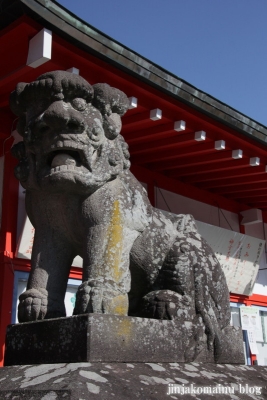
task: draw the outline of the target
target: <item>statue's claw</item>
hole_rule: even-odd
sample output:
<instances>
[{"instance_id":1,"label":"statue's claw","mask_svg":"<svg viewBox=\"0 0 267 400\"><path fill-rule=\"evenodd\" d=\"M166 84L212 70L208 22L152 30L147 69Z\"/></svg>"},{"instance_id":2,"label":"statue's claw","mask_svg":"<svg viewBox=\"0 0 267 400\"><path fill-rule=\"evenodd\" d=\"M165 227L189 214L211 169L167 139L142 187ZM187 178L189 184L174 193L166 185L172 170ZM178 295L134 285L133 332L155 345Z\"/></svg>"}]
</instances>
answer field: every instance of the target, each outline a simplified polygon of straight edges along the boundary
<instances>
[{"instance_id":1,"label":"statue's claw","mask_svg":"<svg viewBox=\"0 0 267 400\"><path fill-rule=\"evenodd\" d=\"M73 314L75 315L87 313L99 313L121 315L127 315L128 311L128 295L124 294L117 290L113 289L108 285L107 287L102 284L98 282L90 281L84 281L79 287L76 296L76 301L74 310Z\"/></svg>"},{"instance_id":2,"label":"statue's claw","mask_svg":"<svg viewBox=\"0 0 267 400\"><path fill-rule=\"evenodd\" d=\"M178 293L174 292L170 290L159 290L151 292L144 296L143 301L142 316L148 318L160 319L164 319L171 320L176 318L179 319L188 320L188 321L192 319L192 310L190 313L190 300L189 296L183 296Z\"/></svg>"},{"instance_id":3,"label":"statue's claw","mask_svg":"<svg viewBox=\"0 0 267 400\"><path fill-rule=\"evenodd\" d=\"M40 320L44 319L47 312L48 298L47 300L48 292L44 289L29 289L20 295L19 298L20 302L18 308L18 318L19 322L26 322L31 321Z\"/></svg>"}]
</instances>

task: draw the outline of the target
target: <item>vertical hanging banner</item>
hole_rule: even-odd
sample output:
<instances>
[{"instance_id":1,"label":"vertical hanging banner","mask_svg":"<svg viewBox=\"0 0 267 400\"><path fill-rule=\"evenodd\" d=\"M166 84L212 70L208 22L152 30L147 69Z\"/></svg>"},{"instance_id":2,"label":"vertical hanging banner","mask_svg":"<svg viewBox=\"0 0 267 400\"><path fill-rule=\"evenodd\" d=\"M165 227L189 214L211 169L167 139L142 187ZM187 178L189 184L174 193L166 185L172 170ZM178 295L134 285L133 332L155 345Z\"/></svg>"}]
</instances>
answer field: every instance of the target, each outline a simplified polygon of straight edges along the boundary
<instances>
[{"instance_id":1,"label":"vertical hanging banner","mask_svg":"<svg viewBox=\"0 0 267 400\"><path fill-rule=\"evenodd\" d=\"M242 234L222 228L196 221L199 232L212 248L217 258L220 263L225 274L228 287L230 292L237 294L250 295L252 294L254 285L256 280L259 267L259 263L264 247L265 242L266 241Z\"/></svg>"}]
</instances>

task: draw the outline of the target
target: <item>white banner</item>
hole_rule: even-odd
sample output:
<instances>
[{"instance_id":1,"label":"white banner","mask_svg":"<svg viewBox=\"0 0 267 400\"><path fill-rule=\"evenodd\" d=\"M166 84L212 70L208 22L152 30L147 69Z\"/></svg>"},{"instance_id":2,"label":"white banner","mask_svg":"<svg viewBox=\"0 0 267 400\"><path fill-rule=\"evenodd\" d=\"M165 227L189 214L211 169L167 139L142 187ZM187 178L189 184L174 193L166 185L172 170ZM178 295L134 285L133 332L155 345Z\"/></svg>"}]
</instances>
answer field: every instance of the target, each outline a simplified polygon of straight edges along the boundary
<instances>
[{"instance_id":1,"label":"white banner","mask_svg":"<svg viewBox=\"0 0 267 400\"><path fill-rule=\"evenodd\" d=\"M259 267L259 263L264 247L265 241L260 239L259 239L222 228L196 221L199 232L206 240L216 254L216 256L220 263L225 274L229 290L231 293L247 295L251 295L256 280Z\"/></svg>"}]
</instances>

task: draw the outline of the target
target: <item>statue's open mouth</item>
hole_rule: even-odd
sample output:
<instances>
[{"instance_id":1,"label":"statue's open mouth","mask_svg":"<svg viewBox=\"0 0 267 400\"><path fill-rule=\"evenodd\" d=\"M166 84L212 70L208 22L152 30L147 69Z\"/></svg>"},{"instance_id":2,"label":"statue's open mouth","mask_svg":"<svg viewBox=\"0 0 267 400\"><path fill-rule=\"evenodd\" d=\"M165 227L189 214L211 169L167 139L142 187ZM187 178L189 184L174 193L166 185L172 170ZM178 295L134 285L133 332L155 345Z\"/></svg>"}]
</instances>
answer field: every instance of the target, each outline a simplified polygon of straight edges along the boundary
<instances>
[{"instance_id":1,"label":"statue's open mouth","mask_svg":"<svg viewBox=\"0 0 267 400\"><path fill-rule=\"evenodd\" d=\"M77 186L77 184L82 185L83 190L85 187L87 192L93 191L106 182L115 177L108 171L103 173L102 168L98 169L99 165L97 165L98 148L96 149L92 146L87 146L75 143L72 147L66 144L59 146L52 145L48 150L36 157L34 153L31 154L32 158L32 162L36 165L37 178L40 184L42 181L50 183L52 182L56 185L61 181L64 185L68 183Z\"/></svg>"},{"instance_id":2,"label":"statue's open mouth","mask_svg":"<svg viewBox=\"0 0 267 400\"><path fill-rule=\"evenodd\" d=\"M68 169L74 169L74 167L80 167L82 164L82 162L80 154L78 151L68 150L58 150L54 152L49 155L48 160L48 164L53 168L64 166L71 167Z\"/></svg>"},{"instance_id":3,"label":"statue's open mouth","mask_svg":"<svg viewBox=\"0 0 267 400\"><path fill-rule=\"evenodd\" d=\"M41 167L42 172L41 174L43 177L48 176L62 172L64 173L68 172L73 173L86 173L91 172L89 161L84 153L83 149L76 149L64 147L59 149L58 146L56 149L48 153L47 153L39 165L38 169L38 161L37 166L38 170Z\"/></svg>"}]
</instances>

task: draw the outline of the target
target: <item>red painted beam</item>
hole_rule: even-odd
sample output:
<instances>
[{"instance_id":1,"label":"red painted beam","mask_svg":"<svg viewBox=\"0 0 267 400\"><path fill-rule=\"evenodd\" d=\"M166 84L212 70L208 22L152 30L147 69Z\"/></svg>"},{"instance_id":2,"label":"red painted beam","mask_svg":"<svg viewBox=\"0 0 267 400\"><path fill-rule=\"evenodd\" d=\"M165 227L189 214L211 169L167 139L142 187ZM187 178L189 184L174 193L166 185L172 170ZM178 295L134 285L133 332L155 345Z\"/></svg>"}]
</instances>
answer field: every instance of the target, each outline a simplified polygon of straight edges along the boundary
<instances>
[{"instance_id":1,"label":"red painted beam","mask_svg":"<svg viewBox=\"0 0 267 400\"><path fill-rule=\"evenodd\" d=\"M230 297L230 301L244 304L248 306L253 305L263 306L267 307L267 296L263 295L253 294L251 296L247 296L238 294L232 294L231 292Z\"/></svg>"},{"instance_id":2,"label":"red painted beam","mask_svg":"<svg viewBox=\"0 0 267 400\"><path fill-rule=\"evenodd\" d=\"M255 202L251 201L253 202L248 202L248 204L252 206L254 208L261 208L261 206L263 207L267 207L267 197L267 195L265 200L263 200L257 199L257 196L255 196L254 201Z\"/></svg>"},{"instance_id":3,"label":"red painted beam","mask_svg":"<svg viewBox=\"0 0 267 400\"><path fill-rule=\"evenodd\" d=\"M229 171L229 175L230 175L232 170L243 168L248 166L249 164L249 158L246 157L242 159L231 160L226 162L222 164L219 162L220 163L209 164L205 166L202 166L198 168L194 167L190 167L190 166L186 168L182 167L181 168L177 168L177 170L172 173L172 177L186 177L194 175L198 176L204 173L208 173L210 171L214 171L212 172L219 171L217 172L224 171Z\"/></svg>"},{"instance_id":4,"label":"red painted beam","mask_svg":"<svg viewBox=\"0 0 267 400\"><path fill-rule=\"evenodd\" d=\"M243 195L242 192L239 196L233 197L231 195L231 197L227 195L227 198L237 201L243 204L250 204L254 202L260 202L262 198L263 200L264 198L264 202L267 197L267 194L266 194L263 196L261 196L255 193L254 196L248 197L247 197L245 193Z\"/></svg>"},{"instance_id":5,"label":"red painted beam","mask_svg":"<svg viewBox=\"0 0 267 400\"><path fill-rule=\"evenodd\" d=\"M265 165L262 165L253 167L249 165L248 166L243 168L239 170L235 170L231 171L231 175L230 176L229 171L223 171L209 172L189 177L184 179L187 183L192 184L196 183L198 184L201 182L209 184L210 181L216 181L225 180L233 178L239 178L248 176L257 176L260 172L261 174L264 168L265 170ZM203 185L203 189L205 188Z\"/></svg>"},{"instance_id":6,"label":"red painted beam","mask_svg":"<svg viewBox=\"0 0 267 400\"><path fill-rule=\"evenodd\" d=\"M15 39L24 31L30 29L34 32L40 28L40 25L35 21L26 15L23 15L5 28L1 30L0 35L0 39L1 47L2 49L2 45L6 44L8 49L9 47L10 49L10 43L17 40Z\"/></svg>"},{"instance_id":7,"label":"red painted beam","mask_svg":"<svg viewBox=\"0 0 267 400\"><path fill-rule=\"evenodd\" d=\"M258 185L260 183L265 183L267 186L267 174L261 174L259 175L246 177L235 178L231 178L231 176L228 176L230 177L226 179L216 180L212 181L203 183L200 183L197 185L203 189L211 189L224 187L235 186L240 186L242 183L242 186L254 185ZM256 167L252 167L250 168L254 168Z\"/></svg>"},{"instance_id":8,"label":"red painted beam","mask_svg":"<svg viewBox=\"0 0 267 400\"><path fill-rule=\"evenodd\" d=\"M69 278L73 279L77 279L82 280L82 275L83 269L81 268L75 267L71 267Z\"/></svg>"},{"instance_id":9,"label":"red painted beam","mask_svg":"<svg viewBox=\"0 0 267 400\"><path fill-rule=\"evenodd\" d=\"M151 120L150 117L150 111L148 110L141 113L136 113L133 115L127 117L127 114L123 119L123 133L126 133L130 131L128 130L136 129L139 127L143 127L143 125L145 125L162 124L162 119L160 119L156 121Z\"/></svg>"},{"instance_id":10,"label":"red painted beam","mask_svg":"<svg viewBox=\"0 0 267 400\"><path fill-rule=\"evenodd\" d=\"M138 153L140 149L150 149L150 145L151 147L156 149L158 148L157 141L164 138L166 140L174 140L178 134L178 132L174 131L173 126L174 128L174 122L170 123L166 123L151 127L146 129L142 129L137 131L136 130L132 130L127 133L124 132L124 125L123 127L122 134L127 142L131 147L131 153ZM148 144L144 147L143 143L145 143L148 142Z\"/></svg>"},{"instance_id":11,"label":"red painted beam","mask_svg":"<svg viewBox=\"0 0 267 400\"><path fill-rule=\"evenodd\" d=\"M228 194L227 197L234 200L239 201L244 201L248 202L255 199L255 198L259 199L267 197L267 190L265 187L265 190L259 189L259 191L252 190L254 191L250 192L245 192L240 194L238 193Z\"/></svg>"},{"instance_id":12,"label":"red painted beam","mask_svg":"<svg viewBox=\"0 0 267 400\"><path fill-rule=\"evenodd\" d=\"M170 137L164 137L164 139L152 142L147 145L141 145L130 146L130 151L131 155L135 156L144 155L145 158L149 153L153 153L161 151L162 153L165 151L169 159L173 153L175 157L179 159L184 158L186 161L186 157L191 155L209 153L214 151L214 141L208 139L203 142L195 142L191 143L192 139L192 132L185 133L172 131L174 136ZM190 139L190 144L186 139L187 135ZM182 150L179 153L179 147ZM150 167L153 169L153 163ZM166 132L162 135L166 136Z\"/></svg>"},{"instance_id":13,"label":"red painted beam","mask_svg":"<svg viewBox=\"0 0 267 400\"><path fill-rule=\"evenodd\" d=\"M238 202L245 204L249 204L249 205L253 204L257 204L257 207L255 208L260 208L265 205L266 205L267 208L267 200L262 200L264 197L260 197L256 196L255 197L251 197L243 198L242 197L237 199ZM265 198L267 198L267 197L265 194Z\"/></svg>"},{"instance_id":14,"label":"red painted beam","mask_svg":"<svg viewBox=\"0 0 267 400\"><path fill-rule=\"evenodd\" d=\"M23 65L21 66L15 70L10 72L6 75L4 76L0 76L0 88L1 88L7 85L12 82L14 82L14 87L16 84L21 78L23 76L28 72L32 71L32 68L26 65Z\"/></svg>"},{"instance_id":15,"label":"red painted beam","mask_svg":"<svg viewBox=\"0 0 267 400\"><path fill-rule=\"evenodd\" d=\"M236 185L232 187L226 188L228 187L215 189L212 192L224 195L225 194L230 195L228 194L234 193L238 193L243 194L244 192L248 192L252 193L264 190L266 189L266 184L260 184L256 183L254 184L250 184Z\"/></svg>"},{"instance_id":16,"label":"red painted beam","mask_svg":"<svg viewBox=\"0 0 267 400\"><path fill-rule=\"evenodd\" d=\"M145 153L141 153L137 155L133 154L130 147L131 156L132 155L131 159L132 159L134 163L142 165L142 164L157 163L167 159L179 157L180 155L181 147L188 145L192 146L195 142L195 135L194 131L189 133L181 134L177 135L175 140L176 144L172 143L171 145L167 144L165 140L162 140L162 147L157 147L154 152L148 155Z\"/></svg>"}]
</instances>

